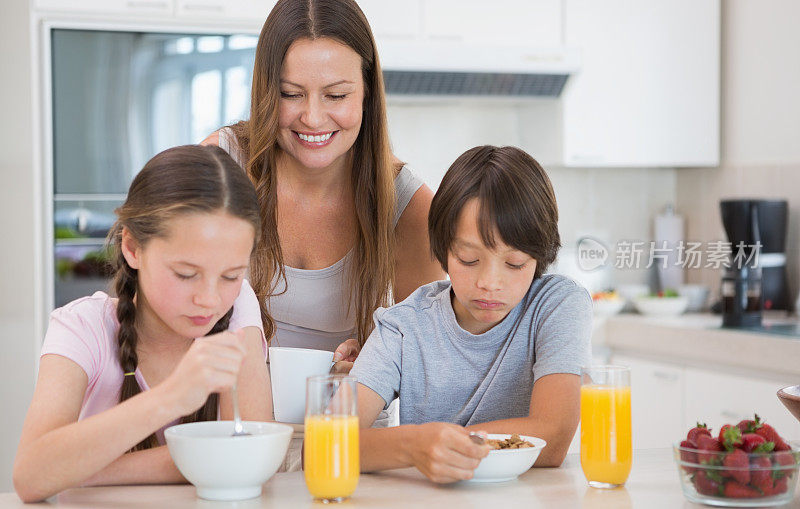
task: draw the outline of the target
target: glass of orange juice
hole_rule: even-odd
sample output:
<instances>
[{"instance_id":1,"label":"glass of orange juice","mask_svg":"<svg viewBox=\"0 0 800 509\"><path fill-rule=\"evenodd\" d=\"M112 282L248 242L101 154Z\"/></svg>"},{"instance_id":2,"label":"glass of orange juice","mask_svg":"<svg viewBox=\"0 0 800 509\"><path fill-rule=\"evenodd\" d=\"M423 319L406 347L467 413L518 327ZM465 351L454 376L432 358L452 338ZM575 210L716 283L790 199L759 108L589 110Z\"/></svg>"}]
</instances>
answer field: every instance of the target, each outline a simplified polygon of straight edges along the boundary
<instances>
[{"instance_id":1,"label":"glass of orange juice","mask_svg":"<svg viewBox=\"0 0 800 509\"><path fill-rule=\"evenodd\" d=\"M326 503L343 501L352 495L357 485L360 473L359 448L359 429L357 406L356 377L343 375L310 376L307 380L307 389L304 440L304 471L307 488L313 497Z\"/></svg>"},{"instance_id":2,"label":"glass of orange juice","mask_svg":"<svg viewBox=\"0 0 800 509\"><path fill-rule=\"evenodd\" d=\"M590 486L597 488L614 488L624 485L631 470L632 454L630 369L622 366L592 366L581 368L581 391L580 402L581 422L580 445L581 465L585 476Z\"/></svg>"}]
</instances>

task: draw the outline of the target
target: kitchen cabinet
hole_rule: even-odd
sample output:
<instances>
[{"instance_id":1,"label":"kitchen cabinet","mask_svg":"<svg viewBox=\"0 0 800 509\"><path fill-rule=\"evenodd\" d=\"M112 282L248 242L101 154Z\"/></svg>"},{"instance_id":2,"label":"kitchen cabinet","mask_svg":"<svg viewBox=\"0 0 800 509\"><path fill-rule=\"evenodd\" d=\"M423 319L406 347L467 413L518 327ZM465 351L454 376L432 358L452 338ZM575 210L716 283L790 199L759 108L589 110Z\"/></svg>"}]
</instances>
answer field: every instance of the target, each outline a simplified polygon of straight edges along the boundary
<instances>
[{"instance_id":1,"label":"kitchen cabinet","mask_svg":"<svg viewBox=\"0 0 800 509\"><path fill-rule=\"evenodd\" d=\"M620 355L612 355L612 364L631 367L631 400L633 444L634 449L655 448L664 447L684 434L683 424L684 376L682 367L670 364L649 361Z\"/></svg>"},{"instance_id":2,"label":"kitchen cabinet","mask_svg":"<svg viewBox=\"0 0 800 509\"><path fill-rule=\"evenodd\" d=\"M708 370L688 367L685 370L686 400L684 426L686 430L698 420L717 430L725 423L737 423L743 419L752 419L754 412L770 424L784 437L790 439L800 439L800 423L785 408L776 396L777 389L795 383L787 380L782 382Z\"/></svg>"},{"instance_id":3,"label":"kitchen cabinet","mask_svg":"<svg viewBox=\"0 0 800 509\"><path fill-rule=\"evenodd\" d=\"M90 13L152 14L172 15L174 10L173 0L34 0L33 4L36 10Z\"/></svg>"},{"instance_id":4,"label":"kitchen cabinet","mask_svg":"<svg viewBox=\"0 0 800 509\"><path fill-rule=\"evenodd\" d=\"M752 419L755 412L786 438L792 440L800 439L800 423L784 407L776 395L777 389L793 382L744 375L726 371L722 368L701 368L674 363L659 362L634 356L612 353L611 364L631 367L631 384L633 441L634 449L661 447L680 439L698 422L703 422L716 431L725 423L735 424L744 419Z\"/></svg>"},{"instance_id":5,"label":"kitchen cabinet","mask_svg":"<svg viewBox=\"0 0 800 509\"><path fill-rule=\"evenodd\" d=\"M720 43L720 0L649 0L645 2L632 2L625 0L565 0L565 45L579 49L582 54L580 72L571 77L563 94L563 159L566 166L608 167L717 166L719 159Z\"/></svg>"},{"instance_id":6,"label":"kitchen cabinet","mask_svg":"<svg viewBox=\"0 0 800 509\"><path fill-rule=\"evenodd\" d=\"M720 57L720 0L649 0L643 3L620 0L494 0L489 6L482 0L406 0L397 3L384 0L359 0L378 42L449 43L468 45L510 45L544 51L558 49L580 56L579 70L570 76L559 100L535 101L520 109L519 123L530 128L522 140L537 153L547 153L556 164L572 167L654 167L717 166L719 161ZM112 23L132 19L129 14L172 23L187 29L217 27L220 32L258 32L276 0L31 0L38 13L73 13Z\"/></svg>"},{"instance_id":7,"label":"kitchen cabinet","mask_svg":"<svg viewBox=\"0 0 800 509\"><path fill-rule=\"evenodd\" d=\"M562 0L530 0L523 2L516 0L495 0L488 6L485 0L425 0L423 14L425 33L430 38L470 42L483 42L517 44L533 47L559 47L562 41Z\"/></svg>"},{"instance_id":8,"label":"kitchen cabinet","mask_svg":"<svg viewBox=\"0 0 800 509\"><path fill-rule=\"evenodd\" d=\"M400 2L391 2L384 0L356 0L366 17L375 37L379 39L386 38L417 38L422 32L422 0L404 0Z\"/></svg>"},{"instance_id":9,"label":"kitchen cabinet","mask_svg":"<svg viewBox=\"0 0 800 509\"><path fill-rule=\"evenodd\" d=\"M359 0L358 3L368 20L375 36L379 38L417 38L421 32L421 0L410 0L402 2L387 2L383 0ZM177 16L184 19L201 21L213 18L235 21L245 21L260 29L277 0L177 0L176 9Z\"/></svg>"},{"instance_id":10,"label":"kitchen cabinet","mask_svg":"<svg viewBox=\"0 0 800 509\"><path fill-rule=\"evenodd\" d=\"M255 29L260 30L269 13L274 6L277 0L177 0L176 7L176 15L181 18L201 20L211 18L250 22Z\"/></svg>"}]
</instances>

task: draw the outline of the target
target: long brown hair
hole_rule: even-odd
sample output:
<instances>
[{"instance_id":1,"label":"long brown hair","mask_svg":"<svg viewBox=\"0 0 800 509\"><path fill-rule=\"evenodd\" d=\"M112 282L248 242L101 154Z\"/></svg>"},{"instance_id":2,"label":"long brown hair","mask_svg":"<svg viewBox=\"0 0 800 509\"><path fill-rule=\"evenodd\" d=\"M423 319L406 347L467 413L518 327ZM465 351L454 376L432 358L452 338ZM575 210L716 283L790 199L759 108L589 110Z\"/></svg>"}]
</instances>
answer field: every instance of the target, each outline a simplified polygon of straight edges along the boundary
<instances>
[{"instance_id":1,"label":"long brown hair","mask_svg":"<svg viewBox=\"0 0 800 509\"><path fill-rule=\"evenodd\" d=\"M352 164L351 179L357 223L352 271L349 275L349 302L354 303L357 338L362 345L372 328L372 313L377 307L388 305L394 280L394 248L393 223L395 203L394 178L395 174L388 136L383 79L374 38L365 16L354 0L279 0L269 15L262 29L257 46L253 73L250 119L231 126L246 160L246 171L255 185L259 201L263 228L257 242L256 257L251 267L251 276L256 294L261 302L273 295L281 279L285 280L284 261L277 230L277 186L276 163L280 149L277 143L281 69L286 53L293 42L299 39L330 38L348 46L361 57L365 93L362 125L352 149ZM265 332L270 339L274 331L274 321L265 316Z\"/></svg>"},{"instance_id":2,"label":"long brown hair","mask_svg":"<svg viewBox=\"0 0 800 509\"><path fill-rule=\"evenodd\" d=\"M493 249L496 245L495 230L499 235L503 243L527 254L537 261L534 278L540 277L554 260L561 246L558 228L558 209L554 191L546 172L535 159L522 150L512 146L498 147L486 145L473 148L460 155L446 173L432 201L428 220L431 251L447 272L447 257L454 239L459 215L467 201L476 197L479 202L478 225L481 238L485 245Z\"/></svg>"},{"instance_id":3,"label":"long brown hair","mask_svg":"<svg viewBox=\"0 0 800 509\"><path fill-rule=\"evenodd\" d=\"M189 213L222 211L251 223L257 233L260 228L260 217L254 188L235 161L223 150L218 147L188 145L168 149L154 156L133 180L125 202L115 210L118 217L106 240L115 253L113 258L114 278L113 284L118 300L116 313L120 326L117 334L119 363L124 373L135 372L138 363L135 297L138 292L138 271L130 267L123 256L121 246L123 227L142 247L152 238L165 235L167 221L180 215ZM205 404L195 412L182 418L182 423L217 419L218 394L210 394ZM119 399L120 403L142 391L134 376L124 376ZM228 329L233 307L213 327L208 334L214 334ZM153 433L131 450L147 449L159 445Z\"/></svg>"}]
</instances>

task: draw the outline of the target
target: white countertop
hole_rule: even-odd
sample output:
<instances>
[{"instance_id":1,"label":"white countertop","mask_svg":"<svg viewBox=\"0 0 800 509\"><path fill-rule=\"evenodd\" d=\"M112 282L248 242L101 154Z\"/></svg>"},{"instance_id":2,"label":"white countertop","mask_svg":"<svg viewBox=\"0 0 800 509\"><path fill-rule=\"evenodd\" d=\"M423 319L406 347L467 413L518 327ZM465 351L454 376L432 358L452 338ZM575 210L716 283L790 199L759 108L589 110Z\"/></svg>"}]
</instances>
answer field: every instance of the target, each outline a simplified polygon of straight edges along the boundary
<instances>
[{"instance_id":1,"label":"white countertop","mask_svg":"<svg viewBox=\"0 0 800 509\"><path fill-rule=\"evenodd\" d=\"M460 483L452 485L437 485L428 481L414 469L409 469L362 475L356 493L341 507L403 507L448 509L453 508L508 508L512 507L569 509L685 508L705 507L690 503L683 496L671 449L635 450L632 472L625 487L613 490L599 490L588 487L581 471L578 455L569 455L561 469L531 469L516 481L493 484ZM265 486L261 498L233 503L203 501L196 498L194 488L189 485L159 486L127 486L77 489L69 490L50 500L50 504L66 507L95 508L132 508L145 507L198 508L230 507L243 508L282 508L323 507L313 501L305 486L302 471L275 475ZM26 508L13 493L0 494L0 508ZM800 508L800 499L796 496L792 503L783 507Z\"/></svg>"},{"instance_id":2,"label":"white countertop","mask_svg":"<svg viewBox=\"0 0 800 509\"><path fill-rule=\"evenodd\" d=\"M796 377L800 375L800 338L790 336L745 330L721 328L721 316L709 314L686 314L673 317L652 317L635 314L620 314L597 320L594 345L620 351L643 354L660 358L730 367L769 373L777 377ZM764 324L797 324L797 317L773 314L765 317Z\"/></svg>"}]
</instances>

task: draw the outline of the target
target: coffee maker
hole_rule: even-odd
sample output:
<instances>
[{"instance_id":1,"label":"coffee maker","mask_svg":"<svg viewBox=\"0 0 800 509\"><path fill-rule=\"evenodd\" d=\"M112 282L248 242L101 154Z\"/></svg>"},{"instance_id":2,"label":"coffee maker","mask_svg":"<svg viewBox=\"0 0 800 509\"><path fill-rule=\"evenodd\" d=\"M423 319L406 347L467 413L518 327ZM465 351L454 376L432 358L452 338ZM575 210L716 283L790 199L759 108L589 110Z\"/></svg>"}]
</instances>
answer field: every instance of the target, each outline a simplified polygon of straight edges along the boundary
<instances>
[{"instance_id":1,"label":"coffee maker","mask_svg":"<svg viewBox=\"0 0 800 509\"><path fill-rule=\"evenodd\" d=\"M786 240L788 206L786 200L722 200L720 204L723 225L731 245L731 259L722 279L721 293L722 299L723 326L738 327L761 326L762 310L789 310L790 304L786 274L785 238Z\"/></svg>"}]
</instances>

